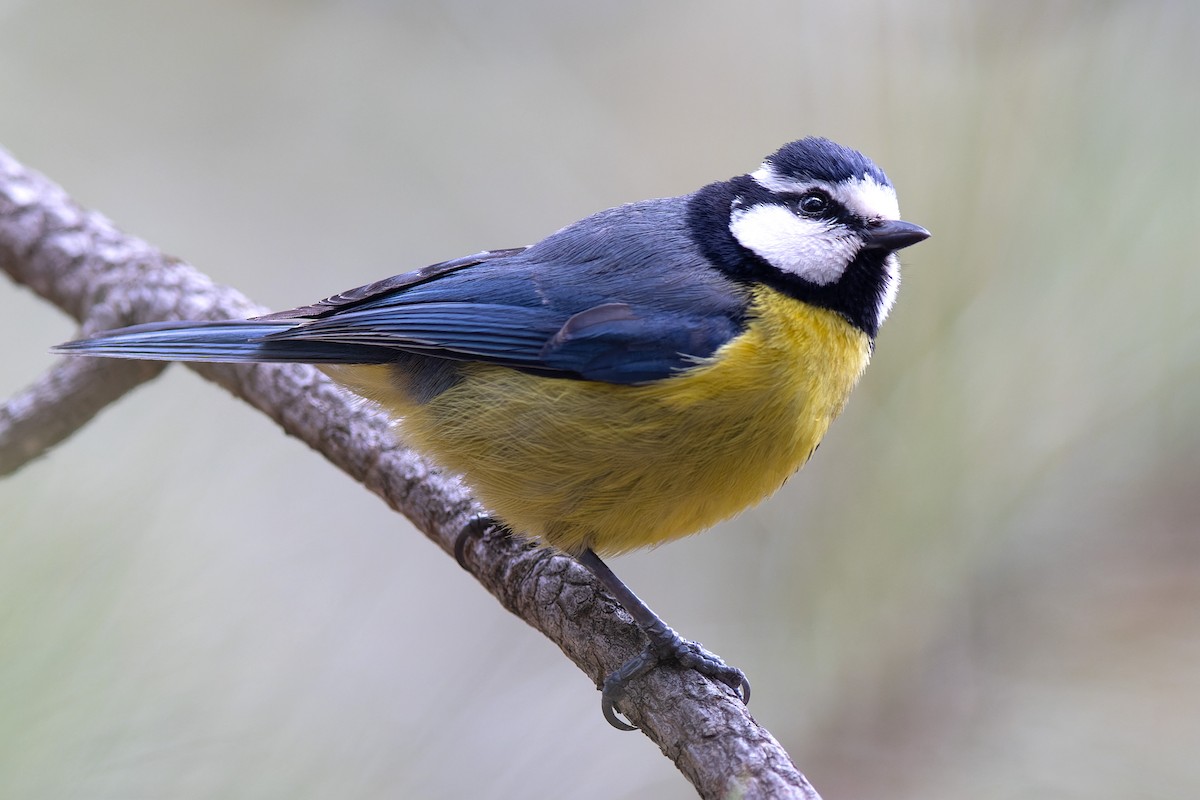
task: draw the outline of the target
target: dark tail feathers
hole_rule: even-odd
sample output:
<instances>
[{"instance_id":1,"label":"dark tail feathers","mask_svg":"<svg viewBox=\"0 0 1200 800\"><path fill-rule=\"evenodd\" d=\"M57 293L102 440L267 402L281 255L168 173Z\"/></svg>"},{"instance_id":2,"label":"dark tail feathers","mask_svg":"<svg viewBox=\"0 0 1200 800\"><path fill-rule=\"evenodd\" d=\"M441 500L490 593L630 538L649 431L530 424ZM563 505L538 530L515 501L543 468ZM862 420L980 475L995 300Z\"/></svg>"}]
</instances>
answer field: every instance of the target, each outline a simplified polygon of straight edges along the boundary
<instances>
[{"instance_id":1,"label":"dark tail feathers","mask_svg":"<svg viewBox=\"0 0 1200 800\"><path fill-rule=\"evenodd\" d=\"M207 322L183 321L150 323L105 332L89 338L70 342L51 348L54 353L148 360L210 362L283 362L360 364L383 363L395 358L396 353L388 348L292 338L272 341L269 336L302 326L303 322L291 321L267 322L240 320Z\"/></svg>"}]
</instances>

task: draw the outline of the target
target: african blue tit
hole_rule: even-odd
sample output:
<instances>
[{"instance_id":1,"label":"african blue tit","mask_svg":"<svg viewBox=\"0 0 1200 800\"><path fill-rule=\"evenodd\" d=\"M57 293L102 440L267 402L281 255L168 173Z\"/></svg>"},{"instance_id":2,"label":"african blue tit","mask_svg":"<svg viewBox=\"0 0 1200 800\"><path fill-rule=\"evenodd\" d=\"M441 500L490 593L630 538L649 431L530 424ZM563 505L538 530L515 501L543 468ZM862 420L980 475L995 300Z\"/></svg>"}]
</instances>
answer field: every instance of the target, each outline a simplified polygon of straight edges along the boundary
<instances>
[{"instance_id":1,"label":"african blue tit","mask_svg":"<svg viewBox=\"0 0 1200 800\"><path fill-rule=\"evenodd\" d=\"M700 671L749 696L744 673L671 630L614 575L599 557L673 540L712 526L770 495L811 456L869 362L877 332L894 304L899 282L897 251L928 238L924 228L900 220L895 190L883 172L862 154L821 137L787 143L751 173L708 185L688 195L632 203L589 216L528 247L480 252L353 289L308 306L245 321L155 323L126 328L60 346L59 352L136 359L236 362L308 362L395 416L403 440L444 467L462 474L492 518L512 531L571 554L598 576L648 634L648 647L606 680L601 703L608 721L625 728L613 711L628 682L666 659Z\"/></svg>"}]
</instances>

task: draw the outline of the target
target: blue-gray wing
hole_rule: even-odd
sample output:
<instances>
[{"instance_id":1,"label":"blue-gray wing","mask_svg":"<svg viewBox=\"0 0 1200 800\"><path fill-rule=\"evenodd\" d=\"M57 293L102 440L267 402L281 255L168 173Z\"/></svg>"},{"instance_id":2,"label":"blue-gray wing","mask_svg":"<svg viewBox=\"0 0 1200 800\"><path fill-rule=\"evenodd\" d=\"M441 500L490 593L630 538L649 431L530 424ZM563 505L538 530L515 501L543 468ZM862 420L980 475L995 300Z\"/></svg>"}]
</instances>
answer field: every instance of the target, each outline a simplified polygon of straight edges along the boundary
<instances>
[{"instance_id":1,"label":"blue-gray wing","mask_svg":"<svg viewBox=\"0 0 1200 800\"><path fill-rule=\"evenodd\" d=\"M272 341L321 342L355 348L388 349L453 360L489 363L547 375L631 385L661 379L708 356L744 329L747 292L711 267L690 241L679 202L667 199L610 209L569 227L528 248L481 254L353 290L318 304L266 319L312 319L266 338Z\"/></svg>"},{"instance_id":2,"label":"blue-gray wing","mask_svg":"<svg viewBox=\"0 0 1200 800\"><path fill-rule=\"evenodd\" d=\"M520 254L528 248L521 247L486 251L447 261L441 262L342 292L313 304L257 317L256 321L274 321L287 319L320 318L347 311L364 303L392 296L426 282L433 281L450 273L493 260Z\"/></svg>"}]
</instances>

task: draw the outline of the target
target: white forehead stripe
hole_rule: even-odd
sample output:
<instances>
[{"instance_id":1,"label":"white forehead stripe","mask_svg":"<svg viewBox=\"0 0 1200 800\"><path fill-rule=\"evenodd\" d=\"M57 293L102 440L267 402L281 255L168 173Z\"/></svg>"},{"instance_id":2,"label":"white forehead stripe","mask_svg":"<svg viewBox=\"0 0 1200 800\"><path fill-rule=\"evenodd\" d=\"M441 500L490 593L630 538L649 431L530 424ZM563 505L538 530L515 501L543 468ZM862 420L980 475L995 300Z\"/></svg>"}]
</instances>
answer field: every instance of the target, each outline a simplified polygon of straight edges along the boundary
<instances>
[{"instance_id":1,"label":"white forehead stripe","mask_svg":"<svg viewBox=\"0 0 1200 800\"><path fill-rule=\"evenodd\" d=\"M779 174L769 162L765 162L750 176L760 185L773 192L799 194L814 188L822 189L857 216L866 219L883 219L892 220L900 218L896 193L892 187L878 182L869 174L832 184L820 180L801 181Z\"/></svg>"},{"instance_id":2,"label":"white forehead stripe","mask_svg":"<svg viewBox=\"0 0 1200 800\"><path fill-rule=\"evenodd\" d=\"M861 246L857 237L821 221L798 216L789 208L776 204L757 204L752 206L734 208L730 218L730 231L740 244L750 250L780 271L791 273L817 285L827 285L837 282Z\"/></svg>"},{"instance_id":3,"label":"white forehead stripe","mask_svg":"<svg viewBox=\"0 0 1200 800\"><path fill-rule=\"evenodd\" d=\"M833 186L832 195L853 212L865 219L873 219L896 220L900 219L897 196L893 187L878 183L872 175L866 175Z\"/></svg>"},{"instance_id":4,"label":"white forehead stripe","mask_svg":"<svg viewBox=\"0 0 1200 800\"><path fill-rule=\"evenodd\" d=\"M751 173L751 177L762 186L771 191L783 193L801 193L815 185L811 182L800 182L779 174L769 162L764 162L758 169Z\"/></svg>"}]
</instances>

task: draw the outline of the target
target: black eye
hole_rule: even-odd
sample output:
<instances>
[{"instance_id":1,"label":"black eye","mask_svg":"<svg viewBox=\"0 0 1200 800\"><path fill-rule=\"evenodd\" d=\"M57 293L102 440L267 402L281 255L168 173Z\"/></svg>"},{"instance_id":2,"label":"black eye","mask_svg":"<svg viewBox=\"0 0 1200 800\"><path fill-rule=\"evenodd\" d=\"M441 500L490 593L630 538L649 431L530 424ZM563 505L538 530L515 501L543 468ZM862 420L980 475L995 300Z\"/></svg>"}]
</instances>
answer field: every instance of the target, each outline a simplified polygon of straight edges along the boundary
<instances>
[{"instance_id":1,"label":"black eye","mask_svg":"<svg viewBox=\"0 0 1200 800\"><path fill-rule=\"evenodd\" d=\"M825 213L829 210L831 201L825 193L818 191L810 191L801 195L797 203L797 207L800 212L808 216L819 216Z\"/></svg>"}]
</instances>

